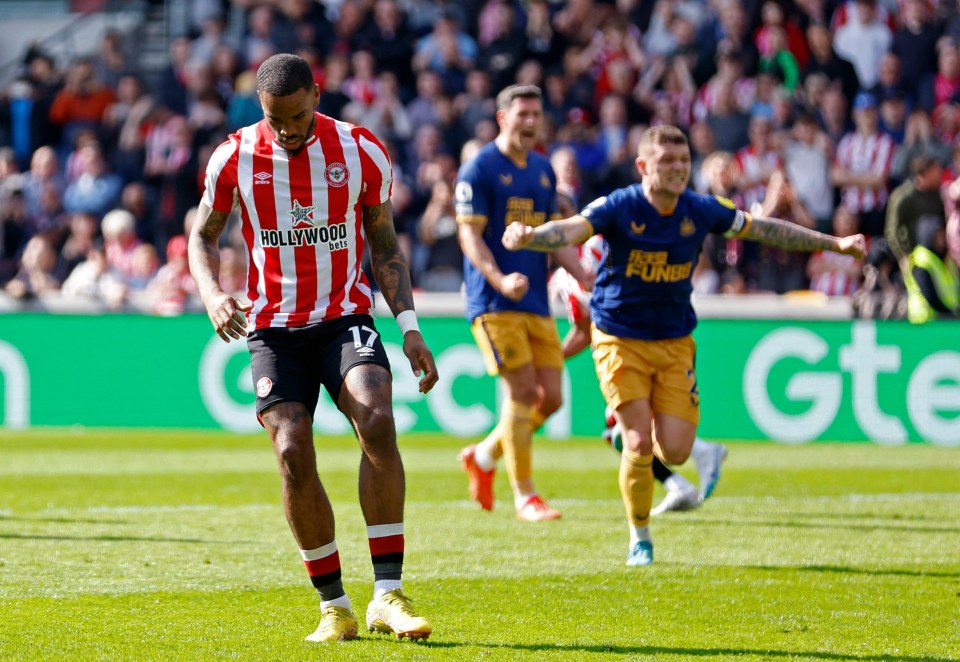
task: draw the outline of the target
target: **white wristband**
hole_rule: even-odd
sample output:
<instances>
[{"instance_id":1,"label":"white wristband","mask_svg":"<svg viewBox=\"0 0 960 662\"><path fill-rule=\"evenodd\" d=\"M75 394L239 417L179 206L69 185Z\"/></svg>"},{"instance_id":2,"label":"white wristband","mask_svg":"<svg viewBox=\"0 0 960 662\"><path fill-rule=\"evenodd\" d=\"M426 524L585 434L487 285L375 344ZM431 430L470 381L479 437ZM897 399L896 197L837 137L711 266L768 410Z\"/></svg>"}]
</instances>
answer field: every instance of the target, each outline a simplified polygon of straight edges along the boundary
<instances>
[{"instance_id":1,"label":"white wristband","mask_svg":"<svg viewBox=\"0 0 960 662\"><path fill-rule=\"evenodd\" d=\"M407 310L400 313L396 316L396 321L403 335L404 335L409 331L420 331L419 326L415 310Z\"/></svg>"}]
</instances>

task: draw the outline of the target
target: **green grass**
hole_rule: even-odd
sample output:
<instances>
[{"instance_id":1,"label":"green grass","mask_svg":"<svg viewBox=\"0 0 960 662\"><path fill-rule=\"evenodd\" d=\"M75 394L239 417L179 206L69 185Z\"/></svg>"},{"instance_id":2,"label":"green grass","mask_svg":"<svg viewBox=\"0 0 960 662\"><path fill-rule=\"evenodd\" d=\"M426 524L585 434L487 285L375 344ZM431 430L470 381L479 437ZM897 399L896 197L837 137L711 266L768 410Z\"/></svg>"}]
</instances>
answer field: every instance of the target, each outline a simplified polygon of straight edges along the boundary
<instances>
[{"instance_id":1,"label":"green grass","mask_svg":"<svg viewBox=\"0 0 960 662\"><path fill-rule=\"evenodd\" d=\"M145 660L610 660L960 660L960 450L924 446L812 445L733 444L717 494L698 511L654 519L656 563L647 569L625 568L626 530L616 479L616 456L598 441L538 442L535 474L541 490L565 515L558 523L522 524L513 521L505 475L498 476L499 508L492 514L478 512L466 498L465 479L455 463L459 441L437 436L409 436L400 440L408 473L406 589L436 628L429 642L414 643L369 635L342 645L314 645L302 641L317 625L317 602L282 514L276 468L266 437L186 432L66 432L0 433L0 659ZM338 536L346 587L361 614L372 591L372 574L356 490L357 451L352 439L318 439L321 473L338 517Z\"/></svg>"}]
</instances>

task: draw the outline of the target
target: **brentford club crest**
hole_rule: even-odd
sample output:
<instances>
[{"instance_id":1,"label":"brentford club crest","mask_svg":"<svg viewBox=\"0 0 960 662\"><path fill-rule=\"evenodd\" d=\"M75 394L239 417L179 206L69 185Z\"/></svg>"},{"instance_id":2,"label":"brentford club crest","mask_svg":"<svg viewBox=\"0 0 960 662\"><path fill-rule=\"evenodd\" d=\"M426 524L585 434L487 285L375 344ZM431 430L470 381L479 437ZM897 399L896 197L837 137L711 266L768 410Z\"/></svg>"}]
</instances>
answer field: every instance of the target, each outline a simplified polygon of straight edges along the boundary
<instances>
[{"instance_id":1,"label":"brentford club crest","mask_svg":"<svg viewBox=\"0 0 960 662\"><path fill-rule=\"evenodd\" d=\"M259 379L256 386L257 395L262 398L267 396L272 389L273 384L272 380L268 377L264 376Z\"/></svg>"},{"instance_id":2,"label":"brentford club crest","mask_svg":"<svg viewBox=\"0 0 960 662\"><path fill-rule=\"evenodd\" d=\"M328 165L325 171L325 179L330 186L339 188L347 184L349 177L349 170L345 164L337 162Z\"/></svg>"}]
</instances>

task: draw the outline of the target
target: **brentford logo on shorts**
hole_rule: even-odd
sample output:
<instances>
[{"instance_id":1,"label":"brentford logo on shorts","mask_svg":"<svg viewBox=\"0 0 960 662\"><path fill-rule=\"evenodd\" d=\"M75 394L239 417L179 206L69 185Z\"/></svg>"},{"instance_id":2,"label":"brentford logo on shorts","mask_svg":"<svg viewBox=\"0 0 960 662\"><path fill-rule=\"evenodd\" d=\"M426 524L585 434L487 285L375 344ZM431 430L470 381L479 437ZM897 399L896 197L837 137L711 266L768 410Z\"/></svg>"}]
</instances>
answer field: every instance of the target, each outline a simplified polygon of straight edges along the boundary
<instances>
[{"instance_id":1,"label":"brentford logo on shorts","mask_svg":"<svg viewBox=\"0 0 960 662\"><path fill-rule=\"evenodd\" d=\"M339 188L345 185L349 179L349 170L344 163L336 162L328 165L325 171L325 176L327 183L331 186Z\"/></svg>"},{"instance_id":2,"label":"brentford logo on shorts","mask_svg":"<svg viewBox=\"0 0 960 662\"><path fill-rule=\"evenodd\" d=\"M272 388L273 384L272 380L268 377L264 376L259 379L256 386L257 395L262 398L267 396L270 392Z\"/></svg>"}]
</instances>

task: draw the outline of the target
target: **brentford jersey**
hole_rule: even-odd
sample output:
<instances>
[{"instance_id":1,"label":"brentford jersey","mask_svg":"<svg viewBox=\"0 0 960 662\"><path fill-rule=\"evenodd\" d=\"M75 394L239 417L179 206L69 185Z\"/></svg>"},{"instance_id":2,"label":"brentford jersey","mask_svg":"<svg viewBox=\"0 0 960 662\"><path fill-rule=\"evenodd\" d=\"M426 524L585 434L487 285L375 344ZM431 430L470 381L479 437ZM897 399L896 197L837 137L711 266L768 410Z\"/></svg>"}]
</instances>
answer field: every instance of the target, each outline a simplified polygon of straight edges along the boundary
<instances>
[{"instance_id":1,"label":"brentford jersey","mask_svg":"<svg viewBox=\"0 0 960 662\"><path fill-rule=\"evenodd\" d=\"M254 306L249 314L248 328L297 327L347 315L368 313L371 305L371 288L360 267L366 244L361 208L385 203L391 196L392 172L387 152L371 131L316 113L316 126L314 134L297 153L290 153L274 142L274 134L265 120L234 133L214 152L207 167L203 202L218 212L228 212L239 204L242 234L249 253L247 281L248 297Z\"/></svg>"}]
</instances>

